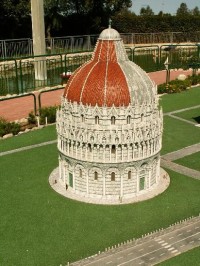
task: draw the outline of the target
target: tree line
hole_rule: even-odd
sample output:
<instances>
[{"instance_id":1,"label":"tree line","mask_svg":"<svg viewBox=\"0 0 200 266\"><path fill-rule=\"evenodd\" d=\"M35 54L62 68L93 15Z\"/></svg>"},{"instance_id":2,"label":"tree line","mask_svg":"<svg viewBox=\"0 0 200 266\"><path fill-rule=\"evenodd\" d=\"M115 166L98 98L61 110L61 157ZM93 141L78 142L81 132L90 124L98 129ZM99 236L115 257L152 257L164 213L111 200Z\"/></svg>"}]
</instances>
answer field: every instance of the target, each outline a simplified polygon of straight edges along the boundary
<instances>
[{"instance_id":1,"label":"tree line","mask_svg":"<svg viewBox=\"0 0 200 266\"><path fill-rule=\"evenodd\" d=\"M174 32L180 31L189 32L199 31L200 27L200 12L198 7L194 7L191 11L184 2L180 6L177 10L175 16L161 11L157 14L155 14L149 5L141 8L139 16L137 15L131 10L132 4L132 0L44 0L45 21L46 33L47 38L58 36L80 35L93 34L99 34L102 30L108 26L108 22L111 17L112 21L112 27L116 29L121 33L125 33ZM31 9L31 5L30 0L0 0L0 39L32 38Z\"/></svg>"}]
</instances>

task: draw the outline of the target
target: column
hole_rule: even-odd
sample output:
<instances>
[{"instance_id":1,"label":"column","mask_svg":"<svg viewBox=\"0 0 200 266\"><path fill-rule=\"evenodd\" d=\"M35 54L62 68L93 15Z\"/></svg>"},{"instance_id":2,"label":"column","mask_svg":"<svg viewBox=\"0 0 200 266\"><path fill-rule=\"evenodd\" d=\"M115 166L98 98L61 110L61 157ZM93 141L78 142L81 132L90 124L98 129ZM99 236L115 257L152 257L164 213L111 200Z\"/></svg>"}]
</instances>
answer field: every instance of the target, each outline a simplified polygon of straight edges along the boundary
<instances>
[{"instance_id":1,"label":"column","mask_svg":"<svg viewBox=\"0 0 200 266\"><path fill-rule=\"evenodd\" d=\"M107 195L106 194L106 174L105 170L102 170L103 180L103 196Z\"/></svg>"},{"instance_id":2,"label":"column","mask_svg":"<svg viewBox=\"0 0 200 266\"><path fill-rule=\"evenodd\" d=\"M46 53L45 33L44 18L44 7L43 0L31 0L31 8L32 26L33 46L34 55L45 55ZM35 60L35 79L39 81L43 81L47 79L46 59L47 58L43 56L41 57L36 57Z\"/></svg>"}]
</instances>

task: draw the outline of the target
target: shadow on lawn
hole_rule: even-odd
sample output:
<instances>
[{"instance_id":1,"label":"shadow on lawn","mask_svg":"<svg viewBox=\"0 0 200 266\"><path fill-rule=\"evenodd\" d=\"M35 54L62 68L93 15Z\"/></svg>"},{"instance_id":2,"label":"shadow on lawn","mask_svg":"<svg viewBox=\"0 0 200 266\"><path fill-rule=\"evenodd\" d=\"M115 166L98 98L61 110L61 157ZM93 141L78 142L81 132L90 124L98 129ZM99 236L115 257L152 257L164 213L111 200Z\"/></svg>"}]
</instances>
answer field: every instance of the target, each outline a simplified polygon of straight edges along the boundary
<instances>
[{"instance_id":1,"label":"shadow on lawn","mask_svg":"<svg viewBox=\"0 0 200 266\"><path fill-rule=\"evenodd\" d=\"M198 123L200 123L200 116L196 117L191 118L196 121Z\"/></svg>"}]
</instances>

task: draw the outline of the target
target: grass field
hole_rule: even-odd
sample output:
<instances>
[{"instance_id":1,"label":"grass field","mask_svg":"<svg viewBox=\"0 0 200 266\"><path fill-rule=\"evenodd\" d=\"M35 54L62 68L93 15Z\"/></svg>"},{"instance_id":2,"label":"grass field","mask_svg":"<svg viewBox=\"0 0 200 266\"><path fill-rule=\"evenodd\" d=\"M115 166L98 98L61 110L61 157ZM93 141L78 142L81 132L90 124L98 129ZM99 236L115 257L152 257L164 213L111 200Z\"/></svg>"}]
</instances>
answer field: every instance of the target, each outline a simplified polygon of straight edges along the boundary
<instances>
[{"instance_id":1,"label":"grass field","mask_svg":"<svg viewBox=\"0 0 200 266\"><path fill-rule=\"evenodd\" d=\"M200 107L186 111L178 113L175 114L175 116L185 119L192 122L199 123L200 123Z\"/></svg>"},{"instance_id":2,"label":"grass field","mask_svg":"<svg viewBox=\"0 0 200 266\"><path fill-rule=\"evenodd\" d=\"M178 164L194 169L198 171L200 171L200 152L199 152L192 154L188 156L186 156L180 159L173 161L176 162Z\"/></svg>"},{"instance_id":3,"label":"grass field","mask_svg":"<svg viewBox=\"0 0 200 266\"><path fill-rule=\"evenodd\" d=\"M135 204L116 206L106 206L86 204L66 199L52 190L48 183L48 178L51 172L58 164L58 156L56 144L49 145L0 157L0 179L1 183L0 190L0 266L50 266L65 265L69 261L73 261L94 254L99 251L128 239L140 237L141 235L156 229L167 227L175 222L188 217L198 215L200 211L200 184L198 180L167 170L170 175L171 181L169 188L162 194L150 200ZM163 154L196 143L200 142L200 129L184 122L165 116L164 121ZM55 125L15 137L0 141L0 152L51 140L56 139ZM200 90L195 89L187 92L179 95L186 106L179 109L187 107L192 103L192 99L200 96ZM167 95L162 97L162 104L165 109L177 104L177 95ZM200 256L200 249L196 249L195 257ZM185 265L179 264L165 264L168 265Z\"/></svg>"}]
</instances>

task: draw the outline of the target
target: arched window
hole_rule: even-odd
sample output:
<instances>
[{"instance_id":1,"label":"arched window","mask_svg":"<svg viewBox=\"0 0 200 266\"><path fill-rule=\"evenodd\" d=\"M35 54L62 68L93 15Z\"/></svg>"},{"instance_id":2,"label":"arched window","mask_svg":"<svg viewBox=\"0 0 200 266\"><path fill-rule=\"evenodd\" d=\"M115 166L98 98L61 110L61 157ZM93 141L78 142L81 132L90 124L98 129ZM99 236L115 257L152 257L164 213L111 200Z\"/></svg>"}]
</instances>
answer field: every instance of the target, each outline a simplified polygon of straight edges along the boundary
<instances>
[{"instance_id":1,"label":"arched window","mask_svg":"<svg viewBox=\"0 0 200 266\"><path fill-rule=\"evenodd\" d=\"M127 117L127 124L130 124L131 120L131 116L129 114Z\"/></svg>"},{"instance_id":2,"label":"arched window","mask_svg":"<svg viewBox=\"0 0 200 266\"><path fill-rule=\"evenodd\" d=\"M95 116L95 124L99 124L99 116Z\"/></svg>"},{"instance_id":3,"label":"arched window","mask_svg":"<svg viewBox=\"0 0 200 266\"><path fill-rule=\"evenodd\" d=\"M112 172L111 175L111 181L115 181L115 172Z\"/></svg>"},{"instance_id":4,"label":"arched window","mask_svg":"<svg viewBox=\"0 0 200 266\"><path fill-rule=\"evenodd\" d=\"M85 118L83 114L81 116L81 122L85 122Z\"/></svg>"},{"instance_id":5,"label":"arched window","mask_svg":"<svg viewBox=\"0 0 200 266\"><path fill-rule=\"evenodd\" d=\"M95 171L94 174L94 180L98 180L98 172Z\"/></svg>"},{"instance_id":6,"label":"arched window","mask_svg":"<svg viewBox=\"0 0 200 266\"><path fill-rule=\"evenodd\" d=\"M112 116L111 119L111 124L114 125L115 123L115 116Z\"/></svg>"},{"instance_id":7,"label":"arched window","mask_svg":"<svg viewBox=\"0 0 200 266\"><path fill-rule=\"evenodd\" d=\"M82 177L82 169L79 169L79 176Z\"/></svg>"},{"instance_id":8,"label":"arched window","mask_svg":"<svg viewBox=\"0 0 200 266\"><path fill-rule=\"evenodd\" d=\"M92 152L92 149L91 144L88 144L88 148L89 152Z\"/></svg>"},{"instance_id":9,"label":"arched window","mask_svg":"<svg viewBox=\"0 0 200 266\"><path fill-rule=\"evenodd\" d=\"M114 154L116 153L116 146L114 145L112 145L111 149L111 153Z\"/></svg>"},{"instance_id":10,"label":"arched window","mask_svg":"<svg viewBox=\"0 0 200 266\"><path fill-rule=\"evenodd\" d=\"M128 171L128 179L131 179L131 171Z\"/></svg>"}]
</instances>

